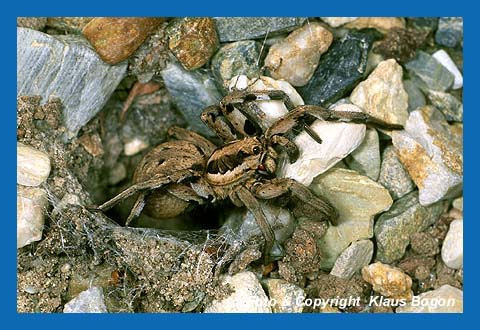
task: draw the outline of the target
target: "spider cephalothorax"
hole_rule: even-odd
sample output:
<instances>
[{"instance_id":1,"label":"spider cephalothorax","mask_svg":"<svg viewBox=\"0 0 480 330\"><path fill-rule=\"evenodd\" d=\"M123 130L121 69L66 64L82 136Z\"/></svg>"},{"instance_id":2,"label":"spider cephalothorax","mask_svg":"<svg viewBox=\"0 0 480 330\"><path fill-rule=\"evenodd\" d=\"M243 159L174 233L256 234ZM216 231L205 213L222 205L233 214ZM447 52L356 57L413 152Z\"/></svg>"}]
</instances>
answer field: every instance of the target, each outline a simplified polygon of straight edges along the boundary
<instances>
[{"instance_id":1,"label":"spider cephalothorax","mask_svg":"<svg viewBox=\"0 0 480 330\"><path fill-rule=\"evenodd\" d=\"M245 206L254 215L265 239L265 261L277 260L283 256L283 248L276 242L274 233L266 219L259 200L270 200L285 196L300 202L291 206L304 215L318 221L329 221L336 225L337 213L335 209L326 199L312 194L307 187L290 178L277 178L275 174L278 166L279 151L285 151L290 161L295 161L299 154L298 148L291 140L291 133L294 128L300 127L306 130L317 143L322 143L321 138L307 126L310 118L315 118L323 120L359 123L369 123L388 129L398 129L402 126L388 124L364 113L352 112L330 111L318 106L294 106L283 91L259 91L237 90L228 95L217 105L208 107L201 115L202 120L222 139L223 144L218 146L196 133L179 127L172 127L169 131L169 141L156 146L143 157L136 169L131 186L100 206L99 210L106 210L125 198L137 194L137 199L127 220L127 224L143 210L155 218L169 218L177 216L189 209L193 205L230 198L234 205L241 207ZM256 103L265 100L282 100L289 112L271 123L265 124L265 115Z\"/></svg>"}]
</instances>

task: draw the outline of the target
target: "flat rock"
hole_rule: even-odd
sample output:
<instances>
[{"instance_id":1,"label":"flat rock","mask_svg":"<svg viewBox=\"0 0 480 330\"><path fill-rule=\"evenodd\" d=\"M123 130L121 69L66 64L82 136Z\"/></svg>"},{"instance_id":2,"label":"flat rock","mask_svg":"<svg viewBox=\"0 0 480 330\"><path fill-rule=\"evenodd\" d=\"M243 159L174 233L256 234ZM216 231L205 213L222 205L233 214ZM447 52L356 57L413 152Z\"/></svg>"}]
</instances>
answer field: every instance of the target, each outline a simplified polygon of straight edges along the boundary
<instances>
[{"instance_id":1,"label":"flat rock","mask_svg":"<svg viewBox=\"0 0 480 330\"><path fill-rule=\"evenodd\" d=\"M204 313L271 313L272 311L269 305L268 299L260 283L254 273L246 271L232 276L225 275L222 280L222 284L224 285L228 284L234 291L231 295L221 300L214 300L206 306Z\"/></svg>"},{"instance_id":2,"label":"flat rock","mask_svg":"<svg viewBox=\"0 0 480 330\"><path fill-rule=\"evenodd\" d=\"M77 36L61 36L55 37L33 30L22 28L17 28L17 96L24 95L40 95L46 102L50 96L55 96L60 98L64 107L63 112L65 125L70 132L74 134L100 111L125 75L127 64L123 63L114 66L104 63L84 38Z\"/></svg>"},{"instance_id":3,"label":"flat rock","mask_svg":"<svg viewBox=\"0 0 480 330\"><path fill-rule=\"evenodd\" d=\"M318 65L321 55L326 52L333 40L333 34L317 22L312 22L301 27L292 32L284 39L272 45L265 60L265 65L269 70L271 76L275 79L282 79L287 81L294 86L303 86L308 83Z\"/></svg>"},{"instance_id":4,"label":"flat rock","mask_svg":"<svg viewBox=\"0 0 480 330\"><path fill-rule=\"evenodd\" d=\"M219 38L221 42L236 41L241 40L261 38L268 34L270 36L280 33L290 31L302 25L306 18L294 17L214 17L216 24Z\"/></svg>"},{"instance_id":5,"label":"flat rock","mask_svg":"<svg viewBox=\"0 0 480 330\"><path fill-rule=\"evenodd\" d=\"M338 27L345 24L356 20L359 17L321 17L322 20L332 27Z\"/></svg>"},{"instance_id":6,"label":"flat rock","mask_svg":"<svg viewBox=\"0 0 480 330\"><path fill-rule=\"evenodd\" d=\"M51 169L51 162L49 156L45 153L20 142L17 142L17 184L20 184L24 186L37 186L43 183L49 176Z\"/></svg>"},{"instance_id":7,"label":"flat rock","mask_svg":"<svg viewBox=\"0 0 480 330\"><path fill-rule=\"evenodd\" d=\"M396 309L396 313L463 313L463 291L459 289L446 284L437 289L423 293L414 297L414 299L405 306L401 306Z\"/></svg>"},{"instance_id":8,"label":"flat rock","mask_svg":"<svg viewBox=\"0 0 480 330\"><path fill-rule=\"evenodd\" d=\"M354 274L360 270L365 266L369 264L373 256L373 245L372 241L368 240L361 240L354 242L348 247L344 250L336 260L330 274L338 277L346 279L350 279Z\"/></svg>"},{"instance_id":9,"label":"flat rock","mask_svg":"<svg viewBox=\"0 0 480 330\"><path fill-rule=\"evenodd\" d=\"M365 112L370 115L391 124L399 124L404 125L408 116L408 95L404 89L402 81L403 71L402 67L393 59L389 59L381 62L369 76L366 80L357 85L350 96L351 102L359 107Z\"/></svg>"},{"instance_id":10,"label":"flat rock","mask_svg":"<svg viewBox=\"0 0 480 330\"><path fill-rule=\"evenodd\" d=\"M368 128L364 139L362 143L345 159L345 161L349 168L358 172L359 174L368 176L370 178L375 181L378 179L380 171L380 160L379 137L376 129Z\"/></svg>"},{"instance_id":11,"label":"flat rock","mask_svg":"<svg viewBox=\"0 0 480 330\"><path fill-rule=\"evenodd\" d=\"M271 301L275 301L275 304L272 304L272 312L277 313L302 313L304 307L297 301L303 301L306 297L304 290L300 287L296 285L281 279L267 279L264 283L268 291L268 294Z\"/></svg>"},{"instance_id":12,"label":"flat rock","mask_svg":"<svg viewBox=\"0 0 480 330\"><path fill-rule=\"evenodd\" d=\"M31 187L25 187L17 184L17 248L23 247L35 241L41 240L44 226L44 217L48 203L47 194L43 189Z\"/></svg>"},{"instance_id":13,"label":"flat rock","mask_svg":"<svg viewBox=\"0 0 480 330\"><path fill-rule=\"evenodd\" d=\"M415 82L419 84L422 89L429 89L443 92L452 87L454 80L454 75L436 59L432 56L422 51L418 51L415 58L405 64L405 68L409 71L410 75L415 78Z\"/></svg>"},{"instance_id":14,"label":"flat rock","mask_svg":"<svg viewBox=\"0 0 480 330\"><path fill-rule=\"evenodd\" d=\"M443 211L443 203L439 202L428 207L421 206L418 201L418 191L413 191L394 202L391 208L377 219L374 230L377 243L377 247L376 260L386 263L391 263L401 258L410 242L410 236L415 233L421 232L437 221Z\"/></svg>"},{"instance_id":15,"label":"flat rock","mask_svg":"<svg viewBox=\"0 0 480 330\"><path fill-rule=\"evenodd\" d=\"M190 72L186 70L178 63L170 61L161 73L165 85L178 109L182 114L192 129L202 134L209 136L215 135L204 124L200 118L202 111L208 106L218 104L222 97L215 85L213 77L207 73L196 71Z\"/></svg>"},{"instance_id":16,"label":"flat rock","mask_svg":"<svg viewBox=\"0 0 480 330\"><path fill-rule=\"evenodd\" d=\"M260 56L258 43L253 40L246 40L225 44L219 49L212 59L211 68L213 74L221 86L226 87L228 86L228 82L235 76L244 75L250 78L256 78L260 76L260 72L258 60Z\"/></svg>"},{"instance_id":17,"label":"flat rock","mask_svg":"<svg viewBox=\"0 0 480 330\"><path fill-rule=\"evenodd\" d=\"M103 288L99 287L93 287L89 289L84 291L83 291L75 298L71 300L65 304L63 312L66 313L108 313L104 300Z\"/></svg>"},{"instance_id":18,"label":"flat rock","mask_svg":"<svg viewBox=\"0 0 480 330\"><path fill-rule=\"evenodd\" d=\"M412 283L412 279L400 269L380 262L377 262L366 266L362 270L362 276L364 280L372 285L373 290L386 297L397 299L405 299L409 300L413 297L413 292L411 289Z\"/></svg>"},{"instance_id":19,"label":"flat rock","mask_svg":"<svg viewBox=\"0 0 480 330\"><path fill-rule=\"evenodd\" d=\"M463 267L463 219L461 220L455 220L450 223L450 226L446 236L443 242L441 253L442 259L446 266L455 269L459 269Z\"/></svg>"},{"instance_id":20,"label":"flat rock","mask_svg":"<svg viewBox=\"0 0 480 330\"><path fill-rule=\"evenodd\" d=\"M439 19L438 26L435 36L435 41L440 45L450 47L454 47L463 41L463 17L443 17Z\"/></svg>"},{"instance_id":21,"label":"flat rock","mask_svg":"<svg viewBox=\"0 0 480 330\"><path fill-rule=\"evenodd\" d=\"M392 140L402 163L419 189L419 198L420 204L426 206L443 199L456 197L460 195L463 188L463 143L462 138L463 130L461 126L449 125L442 114L433 107L427 106L411 112L404 131L392 132Z\"/></svg>"},{"instance_id":22,"label":"flat rock","mask_svg":"<svg viewBox=\"0 0 480 330\"><path fill-rule=\"evenodd\" d=\"M430 90L427 93L428 98L433 106L434 106L444 114L447 121L452 121L463 122L463 104L456 97L449 93L442 92Z\"/></svg>"},{"instance_id":23,"label":"flat rock","mask_svg":"<svg viewBox=\"0 0 480 330\"><path fill-rule=\"evenodd\" d=\"M335 102L349 93L364 76L367 66L367 60L372 44L378 36L374 30L359 31L351 30L346 36L339 40L334 40L328 51L323 55L317 68L311 80L303 87L298 89L307 105L308 104L327 106Z\"/></svg>"},{"instance_id":24,"label":"flat rock","mask_svg":"<svg viewBox=\"0 0 480 330\"><path fill-rule=\"evenodd\" d=\"M378 182L386 188L387 188L394 200L402 197L413 190L415 186L410 176L401 162L394 147L390 145L384 149L382 156L382 160Z\"/></svg>"},{"instance_id":25,"label":"flat rock","mask_svg":"<svg viewBox=\"0 0 480 330\"><path fill-rule=\"evenodd\" d=\"M433 59L434 58L444 66L447 70L453 74L454 78L452 89L457 90L455 89L459 89L464 86L463 85L463 77L460 71L453 60L451 58L445 50L441 49L432 54Z\"/></svg>"},{"instance_id":26,"label":"flat rock","mask_svg":"<svg viewBox=\"0 0 480 330\"><path fill-rule=\"evenodd\" d=\"M383 187L367 177L361 175L354 171L334 168L323 175L316 178L311 186L312 190L319 196L323 196L335 206L339 213L338 225L329 227L326 234L319 240L318 244L322 253L321 268L330 270L333 266L338 256L353 242L363 239L370 239L373 235L373 219L376 214L388 210L393 202L387 190Z\"/></svg>"},{"instance_id":27,"label":"flat rock","mask_svg":"<svg viewBox=\"0 0 480 330\"><path fill-rule=\"evenodd\" d=\"M403 83L404 88L408 95L408 111L411 112L422 106L426 105L426 99L420 88L411 80L404 80Z\"/></svg>"},{"instance_id":28,"label":"flat rock","mask_svg":"<svg viewBox=\"0 0 480 330\"><path fill-rule=\"evenodd\" d=\"M336 122L329 122L317 120L310 126L312 130L316 132L322 140L321 144L317 143L308 133L304 132L295 137L294 142L299 147L300 155L296 162L285 164L279 171L279 176L292 178L308 186L315 177L323 173L332 167L348 155L360 145L364 139L367 127L363 124L357 124ZM344 104L336 107L332 110L347 111L355 111L360 112L359 108L350 104Z\"/></svg>"},{"instance_id":29,"label":"flat rock","mask_svg":"<svg viewBox=\"0 0 480 330\"><path fill-rule=\"evenodd\" d=\"M187 70L193 70L201 67L207 62L217 49L219 45L219 41L216 31L215 22L212 18L206 17L186 17L176 19L168 26L167 34L169 39L168 44L170 49L174 55Z\"/></svg>"}]
</instances>

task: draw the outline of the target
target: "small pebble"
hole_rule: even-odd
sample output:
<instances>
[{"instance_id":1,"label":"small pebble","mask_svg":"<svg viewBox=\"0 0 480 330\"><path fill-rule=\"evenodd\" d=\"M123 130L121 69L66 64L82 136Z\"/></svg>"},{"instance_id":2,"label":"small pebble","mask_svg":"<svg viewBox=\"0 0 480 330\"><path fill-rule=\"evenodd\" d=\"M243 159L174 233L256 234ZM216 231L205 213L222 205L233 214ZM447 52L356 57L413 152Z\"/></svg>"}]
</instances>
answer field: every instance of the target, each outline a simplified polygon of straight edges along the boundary
<instances>
[{"instance_id":1,"label":"small pebble","mask_svg":"<svg viewBox=\"0 0 480 330\"><path fill-rule=\"evenodd\" d=\"M36 30L41 30L45 27L47 22L47 18L45 17L17 17L17 26L31 29Z\"/></svg>"},{"instance_id":2,"label":"small pebble","mask_svg":"<svg viewBox=\"0 0 480 330\"><path fill-rule=\"evenodd\" d=\"M127 156L132 156L144 150L149 147L148 143L141 139L137 138L136 138L129 141L124 144L124 154Z\"/></svg>"},{"instance_id":3,"label":"small pebble","mask_svg":"<svg viewBox=\"0 0 480 330\"><path fill-rule=\"evenodd\" d=\"M413 280L400 269L380 262L377 262L366 266L362 270L362 278L373 286L373 290L386 297L389 297L395 299L402 299L411 300L413 293L411 289Z\"/></svg>"},{"instance_id":4,"label":"small pebble","mask_svg":"<svg viewBox=\"0 0 480 330\"><path fill-rule=\"evenodd\" d=\"M463 197L459 197L461 198L456 198L453 202L453 204L452 202L454 208L459 210L463 212Z\"/></svg>"},{"instance_id":5,"label":"small pebble","mask_svg":"<svg viewBox=\"0 0 480 330\"><path fill-rule=\"evenodd\" d=\"M463 122L463 105L456 97L451 94L437 91L429 90L427 93L428 98L433 106L434 106L444 114L447 121L452 121Z\"/></svg>"},{"instance_id":6,"label":"small pebble","mask_svg":"<svg viewBox=\"0 0 480 330\"><path fill-rule=\"evenodd\" d=\"M271 307L273 313L302 313L304 307L297 301L303 301L306 297L304 290L300 287L296 285L281 279L268 279L264 282L267 289L270 300L276 302Z\"/></svg>"},{"instance_id":7,"label":"small pebble","mask_svg":"<svg viewBox=\"0 0 480 330\"><path fill-rule=\"evenodd\" d=\"M65 304L63 311L65 313L108 313L104 300L103 288L99 287L93 287L82 292L76 297Z\"/></svg>"},{"instance_id":8,"label":"small pebble","mask_svg":"<svg viewBox=\"0 0 480 330\"><path fill-rule=\"evenodd\" d=\"M231 295L221 300L214 300L206 306L204 312L207 313L271 313L272 311L269 303L268 298L263 290L261 285L254 273L247 271L230 276L228 275L223 276L222 283L224 285L229 284L234 291Z\"/></svg>"},{"instance_id":9,"label":"small pebble","mask_svg":"<svg viewBox=\"0 0 480 330\"><path fill-rule=\"evenodd\" d=\"M321 17L322 20L332 27L334 27L335 28L350 22L354 21L359 18L357 17Z\"/></svg>"},{"instance_id":10,"label":"small pebble","mask_svg":"<svg viewBox=\"0 0 480 330\"><path fill-rule=\"evenodd\" d=\"M294 31L283 40L271 46L265 61L265 65L268 69L272 78L285 80L294 86L303 86L308 83L318 65L321 55L327 51L332 42L333 38L333 34L317 22L311 22Z\"/></svg>"},{"instance_id":11,"label":"small pebble","mask_svg":"<svg viewBox=\"0 0 480 330\"><path fill-rule=\"evenodd\" d=\"M374 117L382 120L388 123L404 125L408 117L408 95L404 89L402 81L403 71L402 67L393 59L389 59L380 63L376 68L369 76L366 80L357 85L350 95L351 102L359 107L365 112Z\"/></svg>"},{"instance_id":12,"label":"small pebble","mask_svg":"<svg viewBox=\"0 0 480 330\"><path fill-rule=\"evenodd\" d=\"M25 246L33 242L41 240L44 224L44 217L48 203L47 194L43 189L31 187L26 187L17 185L17 249Z\"/></svg>"},{"instance_id":13,"label":"small pebble","mask_svg":"<svg viewBox=\"0 0 480 330\"><path fill-rule=\"evenodd\" d=\"M463 291L449 285L444 285L439 288L431 291L426 292L414 297L414 299L405 306L396 307L396 313L463 313Z\"/></svg>"},{"instance_id":14,"label":"small pebble","mask_svg":"<svg viewBox=\"0 0 480 330\"><path fill-rule=\"evenodd\" d=\"M17 142L17 184L20 184L24 186L32 186L30 187L38 186L44 182L50 174L51 168L51 162L49 157L47 154L20 142Z\"/></svg>"},{"instance_id":15,"label":"small pebble","mask_svg":"<svg viewBox=\"0 0 480 330\"><path fill-rule=\"evenodd\" d=\"M329 122L317 120L309 127L317 133L322 140L321 144L317 143L308 133L303 132L296 136L294 140L295 144L299 147L300 155L296 162L285 164L279 171L279 176L292 178L307 186L312 182L313 178L323 173L332 167L348 155L360 145L364 139L367 127L363 124L358 124L335 122ZM343 111L355 111L360 112L359 108L351 104L344 104L336 107L334 110Z\"/></svg>"},{"instance_id":16,"label":"small pebble","mask_svg":"<svg viewBox=\"0 0 480 330\"><path fill-rule=\"evenodd\" d=\"M418 233L413 233L410 237L410 243L412 251L418 255L423 256L428 256L432 257L438 254L440 250L438 245L438 240L429 233L427 232L420 232Z\"/></svg>"},{"instance_id":17,"label":"small pebble","mask_svg":"<svg viewBox=\"0 0 480 330\"><path fill-rule=\"evenodd\" d=\"M428 34L428 31L413 29L392 28L388 33L386 37L374 47L373 51L380 54L385 58L388 59L392 58L399 62L403 63L411 59L415 56L417 49L423 45Z\"/></svg>"},{"instance_id":18,"label":"small pebble","mask_svg":"<svg viewBox=\"0 0 480 330\"><path fill-rule=\"evenodd\" d=\"M392 132L392 140L402 163L419 189L419 198L420 204L426 206L443 199L456 197L461 194L463 187L463 164L462 127L456 127L448 124L441 112L429 105L411 112L404 131Z\"/></svg>"},{"instance_id":19,"label":"small pebble","mask_svg":"<svg viewBox=\"0 0 480 330\"><path fill-rule=\"evenodd\" d=\"M104 62L113 65L119 63L131 56L145 40L165 19L164 18L144 17L123 17L119 18L111 17L97 17L90 21L83 29L83 35L92 45Z\"/></svg>"},{"instance_id":20,"label":"small pebble","mask_svg":"<svg viewBox=\"0 0 480 330\"><path fill-rule=\"evenodd\" d=\"M365 176L360 175L354 171L335 168L316 178L310 187L316 195L323 196L335 206L339 213L338 225L329 227L326 234L319 240L318 244L322 254L321 268L330 270L338 257L351 243L363 239L368 239L372 237L373 233L373 219L375 215L380 213L389 209L393 202L387 190L383 187Z\"/></svg>"},{"instance_id":21,"label":"small pebble","mask_svg":"<svg viewBox=\"0 0 480 330\"><path fill-rule=\"evenodd\" d=\"M380 170L380 159L379 138L378 134L376 130L372 128L367 128L366 134L364 139L360 146L353 151L345 160L345 161L349 168L356 171L362 175L365 175L375 181L378 179Z\"/></svg>"},{"instance_id":22,"label":"small pebble","mask_svg":"<svg viewBox=\"0 0 480 330\"><path fill-rule=\"evenodd\" d=\"M454 47L463 41L463 17L443 17L439 19L438 26L435 36L435 40L438 44L449 47Z\"/></svg>"},{"instance_id":23,"label":"small pebble","mask_svg":"<svg viewBox=\"0 0 480 330\"><path fill-rule=\"evenodd\" d=\"M383 33L387 33L390 29L397 28L405 29L405 22L403 18L397 17L361 17L347 24L346 23L344 27L351 29L355 29L374 28Z\"/></svg>"},{"instance_id":24,"label":"small pebble","mask_svg":"<svg viewBox=\"0 0 480 330\"><path fill-rule=\"evenodd\" d=\"M386 188L387 188L394 200L402 197L413 190L415 186L412 180L400 160L394 147L390 145L384 149L382 156L382 160L378 182Z\"/></svg>"},{"instance_id":25,"label":"small pebble","mask_svg":"<svg viewBox=\"0 0 480 330\"><path fill-rule=\"evenodd\" d=\"M210 58L218 48L219 42L215 26L215 22L212 18L206 17L187 17L174 20L170 25L167 32L169 40L169 48L186 70L194 70L203 66Z\"/></svg>"},{"instance_id":26,"label":"small pebble","mask_svg":"<svg viewBox=\"0 0 480 330\"><path fill-rule=\"evenodd\" d=\"M271 36L280 33L290 31L302 25L306 18L294 17L214 17L220 42L236 41L243 40L264 38L266 35Z\"/></svg>"},{"instance_id":27,"label":"small pebble","mask_svg":"<svg viewBox=\"0 0 480 330\"><path fill-rule=\"evenodd\" d=\"M442 259L445 264L450 268L459 269L463 267L463 219L458 219L460 220L455 220L450 223L450 226L446 236L443 242L441 253Z\"/></svg>"},{"instance_id":28,"label":"small pebble","mask_svg":"<svg viewBox=\"0 0 480 330\"><path fill-rule=\"evenodd\" d=\"M371 240L361 240L354 242L348 247L344 250L336 260L330 274L345 279L349 279L358 271L369 264L373 256L373 250L374 246Z\"/></svg>"},{"instance_id":29,"label":"small pebble","mask_svg":"<svg viewBox=\"0 0 480 330\"><path fill-rule=\"evenodd\" d=\"M91 134L86 134L81 136L78 140L78 141L85 149L88 153L94 157L98 157L102 155L103 155L104 152L102 142L100 136L97 134L89 135Z\"/></svg>"},{"instance_id":30,"label":"small pebble","mask_svg":"<svg viewBox=\"0 0 480 330\"><path fill-rule=\"evenodd\" d=\"M213 57L211 67L213 74L219 82L221 86L227 87L230 80L234 77L240 75L244 75L250 78L256 78L260 76L260 72L258 60L260 55L259 51L259 47L255 41L251 40L234 42L223 45Z\"/></svg>"},{"instance_id":31,"label":"small pebble","mask_svg":"<svg viewBox=\"0 0 480 330\"><path fill-rule=\"evenodd\" d=\"M349 30L348 34L339 40L334 40L327 53L323 55L318 66L308 84L298 89L306 104L327 106L335 102L350 92L364 76L367 66L367 59L373 42L374 42L378 35L371 30L363 31Z\"/></svg>"},{"instance_id":32,"label":"small pebble","mask_svg":"<svg viewBox=\"0 0 480 330\"><path fill-rule=\"evenodd\" d=\"M402 258L409 243L411 235L424 230L437 221L443 211L443 203L437 203L427 207L421 206L418 201L418 191L413 191L394 202L390 209L379 217L375 224L374 231L377 244L376 260L386 263L391 263Z\"/></svg>"},{"instance_id":33,"label":"small pebble","mask_svg":"<svg viewBox=\"0 0 480 330\"><path fill-rule=\"evenodd\" d=\"M459 89L463 87L463 77L460 71L454 62L448 54L447 52L442 49L441 49L432 54L433 59L434 58L446 68L449 72L453 74L454 78L454 80L452 88L454 90Z\"/></svg>"},{"instance_id":34,"label":"small pebble","mask_svg":"<svg viewBox=\"0 0 480 330\"><path fill-rule=\"evenodd\" d=\"M418 51L415 58L405 64L405 68L409 71L410 75L417 79L413 80L419 84L422 89L429 89L443 92L452 87L454 80L454 75L436 59L430 55L422 51Z\"/></svg>"}]
</instances>

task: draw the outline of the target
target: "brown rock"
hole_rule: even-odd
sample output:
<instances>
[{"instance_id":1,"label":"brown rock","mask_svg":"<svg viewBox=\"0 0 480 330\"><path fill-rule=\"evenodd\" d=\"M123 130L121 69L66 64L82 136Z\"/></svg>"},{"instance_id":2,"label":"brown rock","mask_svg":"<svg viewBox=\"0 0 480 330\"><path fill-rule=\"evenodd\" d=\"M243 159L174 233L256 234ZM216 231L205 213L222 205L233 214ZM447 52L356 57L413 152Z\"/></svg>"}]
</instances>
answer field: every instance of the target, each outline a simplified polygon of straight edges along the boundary
<instances>
[{"instance_id":1,"label":"brown rock","mask_svg":"<svg viewBox=\"0 0 480 330\"><path fill-rule=\"evenodd\" d=\"M403 18L397 17L362 17L355 20L344 25L345 28L354 29L370 28L374 28L378 30L383 33L387 33L390 29L395 28L405 28L405 22Z\"/></svg>"},{"instance_id":2,"label":"brown rock","mask_svg":"<svg viewBox=\"0 0 480 330\"><path fill-rule=\"evenodd\" d=\"M214 20L207 17L201 18L183 18L175 21L168 29L169 43L169 48L175 56L187 70L194 70L204 65L215 52L219 45L219 40L217 34Z\"/></svg>"},{"instance_id":3,"label":"brown rock","mask_svg":"<svg viewBox=\"0 0 480 330\"><path fill-rule=\"evenodd\" d=\"M365 266L362 270L362 278L373 286L373 290L386 297L390 297L396 299L411 299L413 295L411 288L412 284L412 279L401 270L400 269L380 262L378 262Z\"/></svg>"},{"instance_id":4,"label":"brown rock","mask_svg":"<svg viewBox=\"0 0 480 330\"><path fill-rule=\"evenodd\" d=\"M425 31L413 29L404 29L395 27L390 30L384 39L374 47L373 51L381 55L386 59L393 58L398 61L403 63L411 59L415 56L417 49L424 43L429 31Z\"/></svg>"},{"instance_id":5,"label":"brown rock","mask_svg":"<svg viewBox=\"0 0 480 330\"><path fill-rule=\"evenodd\" d=\"M99 55L106 63L114 65L128 58L161 23L167 19L163 18L143 18L125 17L121 18L107 17L100 17L92 20L83 28L83 34L93 46Z\"/></svg>"}]
</instances>

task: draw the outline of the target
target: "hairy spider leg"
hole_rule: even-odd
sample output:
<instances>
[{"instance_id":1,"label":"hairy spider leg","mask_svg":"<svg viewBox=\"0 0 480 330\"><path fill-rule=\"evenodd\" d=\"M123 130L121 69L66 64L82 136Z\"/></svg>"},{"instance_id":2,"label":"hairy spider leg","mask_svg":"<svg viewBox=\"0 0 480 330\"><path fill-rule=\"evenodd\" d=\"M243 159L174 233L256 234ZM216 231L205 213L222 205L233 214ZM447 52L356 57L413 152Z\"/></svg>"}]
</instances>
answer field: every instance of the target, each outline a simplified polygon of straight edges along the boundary
<instances>
[{"instance_id":1,"label":"hairy spider leg","mask_svg":"<svg viewBox=\"0 0 480 330\"><path fill-rule=\"evenodd\" d=\"M220 107L216 105L208 106L201 114L201 119L207 127L211 130L221 139L226 143L233 141L238 139L234 129L227 119L226 120L222 112Z\"/></svg>"},{"instance_id":2,"label":"hairy spider leg","mask_svg":"<svg viewBox=\"0 0 480 330\"><path fill-rule=\"evenodd\" d=\"M236 193L237 197L254 216L256 221L260 228L265 239L264 253L265 259L265 264L281 259L285 256L285 252L281 245L277 241L273 230L268 222L259 202L246 187L241 187Z\"/></svg>"}]
</instances>

